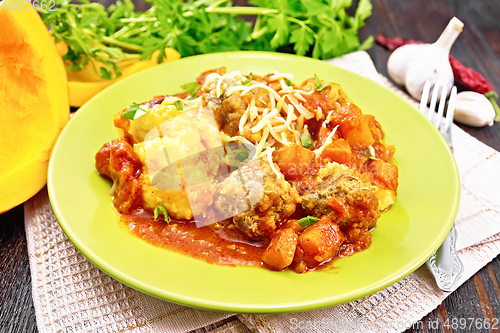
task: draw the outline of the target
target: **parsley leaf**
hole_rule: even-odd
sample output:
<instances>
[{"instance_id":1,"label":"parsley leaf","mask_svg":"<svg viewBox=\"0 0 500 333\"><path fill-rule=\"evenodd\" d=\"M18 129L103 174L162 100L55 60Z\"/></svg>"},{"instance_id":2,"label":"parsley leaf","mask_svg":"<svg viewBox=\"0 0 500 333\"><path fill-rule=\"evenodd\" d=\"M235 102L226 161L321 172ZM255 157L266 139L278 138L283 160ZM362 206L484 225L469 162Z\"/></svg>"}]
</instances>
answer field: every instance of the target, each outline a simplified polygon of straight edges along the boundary
<instances>
[{"instance_id":1,"label":"parsley leaf","mask_svg":"<svg viewBox=\"0 0 500 333\"><path fill-rule=\"evenodd\" d=\"M101 67L100 69L101 77L105 79L111 79L112 75L111 71L110 71L104 67Z\"/></svg>"},{"instance_id":2,"label":"parsley leaf","mask_svg":"<svg viewBox=\"0 0 500 333\"><path fill-rule=\"evenodd\" d=\"M240 83L243 85L245 85L251 82L252 80L252 75L253 75L251 71L248 76L249 77Z\"/></svg>"},{"instance_id":3,"label":"parsley leaf","mask_svg":"<svg viewBox=\"0 0 500 333\"><path fill-rule=\"evenodd\" d=\"M302 218L297 221L297 222L301 227L305 227L311 225L316 222L320 220L321 219L312 216L308 216L303 218Z\"/></svg>"},{"instance_id":4,"label":"parsley leaf","mask_svg":"<svg viewBox=\"0 0 500 333\"><path fill-rule=\"evenodd\" d=\"M364 20L366 20L372 13L372 6L369 0L360 0L354 16L354 28L358 30L364 26Z\"/></svg>"},{"instance_id":5,"label":"parsley leaf","mask_svg":"<svg viewBox=\"0 0 500 333\"><path fill-rule=\"evenodd\" d=\"M327 87L329 86L329 84L323 83L322 84L319 78L315 73L314 75L316 87L315 90L317 91L321 91Z\"/></svg>"},{"instance_id":6,"label":"parsley leaf","mask_svg":"<svg viewBox=\"0 0 500 333\"><path fill-rule=\"evenodd\" d=\"M197 83L199 82L191 82L180 86L181 89L188 91L189 95L193 97L195 97L200 88L200 85Z\"/></svg>"},{"instance_id":7,"label":"parsley leaf","mask_svg":"<svg viewBox=\"0 0 500 333\"><path fill-rule=\"evenodd\" d=\"M294 44L294 51L299 55L305 55L310 48L314 41L313 33L304 25L297 29L291 33L290 42Z\"/></svg>"},{"instance_id":8,"label":"parsley leaf","mask_svg":"<svg viewBox=\"0 0 500 333\"><path fill-rule=\"evenodd\" d=\"M177 110L182 111L183 109L183 105L181 100L177 100L174 102L174 106L175 106Z\"/></svg>"},{"instance_id":9,"label":"parsley leaf","mask_svg":"<svg viewBox=\"0 0 500 333\"><path fill-rule=\"evenodd\" d=\"M55 10L39 11L54 40L67 46L67 51L62 57L69 72L84 70L92 72L104 79L113 79L121 75L120 66L151 58L156 53L158 63L166 59L165 48L172 48L178 51L183 57L207 53L241 50L250 51L271 51L294 52L300 55L311 55L315 58L324 59L371 47L373 40L371 36L361 44L357 32L365 25L365 21L372 13L372 6L369 0L360 0L352 17L351 0L330 0L326 1L304 0L248 0L250 6L233 6L232 1L198 0L145 0L151 5L147 11L137 11L131 0L120 0L107 8L103 5L85 0L75 3L65 0L55 0ZM246 16L254 16L251 23L241 18Z\"/></svg>"},{"instance_id":10,"label":"parsley leaf","mask_svg":"<svg viewBox=\"0 0 500 333\"><path fill-rule=\"evenodd\" d=\"M249 155L248 151L242 149L238 149L238 151L235 157L235 159L236 159L242 162L247 159Z\"/></svg>"},{"instance_id":11,"label":"parsley leaf","mask_svg":"<svg viewBox=\"0 0 500 333\"><path fill-rule=\"evenodd\" d=\"M308 147L313 145L313 142L311 138L308 133L303 133L301 136L301 142L303 147L308 148Z\"/></svg>"},{"instance_id":12,"label":"parsley leaf","mask_svg":"<svg viewBox=\"0 0 500 333\"><path fill-rule=\"evenodd\" d=\"M154 218L155 220L159 218L160 214L161 213L162 213L166 222L169 223L170 221L170 219L168 213L166 209L163 205L158 205L154 210Z\"/></svg>"},{"instance_id":13,"label":"parsley leaf","mask_svg":"<svg viewBox=\"0 0 500 333\"><path fill-rule=\"evenodd\" d=\"M288 79L286 79L285 82L287 86L292 87L293 86L292 82Z\"/></svg>"}]
</instances>

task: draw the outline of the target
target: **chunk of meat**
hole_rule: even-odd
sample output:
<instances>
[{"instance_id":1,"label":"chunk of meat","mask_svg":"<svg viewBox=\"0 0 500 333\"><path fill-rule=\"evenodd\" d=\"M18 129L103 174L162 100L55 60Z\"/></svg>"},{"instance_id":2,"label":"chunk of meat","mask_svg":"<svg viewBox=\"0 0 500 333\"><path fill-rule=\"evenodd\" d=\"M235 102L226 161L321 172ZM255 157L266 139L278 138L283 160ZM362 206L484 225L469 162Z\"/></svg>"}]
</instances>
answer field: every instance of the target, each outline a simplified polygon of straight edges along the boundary
<instances>
[{"instance_id":1,"label":"chunk of meat","mask_svg":"<svg viewBox=\"0 0 500 333\"><path fill-rule=\"evenodd\" d=\"M270 243L264 252L262 256L262 261L266 264L272 269L277 270L281 270L285 268L291 264L294 257L298 239L297 235L292 229L286 228L287 229L278 230L275 234Z\"/></svg>"},{"instance_id":2,"label":"chunk of meat","mask_svg":"<svg viewBox=\"0 0 500 333\"><path fill-rule=\"evenodd\" d=\"M216 194L215 205L216 209L226 216L233 216L233 222L239 231L251 238L269 238L276 229L276 222L292 215L295 211L297 203L300 203L300 197L295 189L281 177L279 179L265 160L255 160L245 164L219 184ZM238 209L245 206L244 210Z\"/></svg>"},{"instance_id":3,"label":"chunk of meat","mask_svg":"<svg viewBox=\"0 0 500 333\"><path fill-rule=\"evenodd\" d=\"M142 205L142 196L141 185L139 178L142 169L142 165L139 158L129 143L120 138L105 144L96 155L96 168L100 175L110 178L113 182L113 203L116 209L121 213L130 213L133 209Z\"/></svg>"},{"instance_id":4,"label":"chunk of meat","mask_svg":"<svg viewBox=\"0 0 500 333\"><path fill-rule=\"evenodd\" d=\"M329 163L318 171L318 177L312 181L308 190L301 195L302 199L302 207L311 215L319 218L326 214L343 228L353 225L357 227L366 228L375 225L376 221L380 216L378 198L370 183L363 181L361 175L344 165L333 163Z\"/></svg>"},{"instance_id":5,"label":"chunk of meat","mask_svg":"<svg viewBox=\"0 0 500 333\"><path fill-rule=\"evenodd\" d=\"M330 260L336 253L344 241L345 239L338 225L331 220L328 216L324 216L318 221L305 229L298 238L298 245L303 252L299 259L306 262L309 267L316 266L320 263Z\"/></svg>"}]
</instances>

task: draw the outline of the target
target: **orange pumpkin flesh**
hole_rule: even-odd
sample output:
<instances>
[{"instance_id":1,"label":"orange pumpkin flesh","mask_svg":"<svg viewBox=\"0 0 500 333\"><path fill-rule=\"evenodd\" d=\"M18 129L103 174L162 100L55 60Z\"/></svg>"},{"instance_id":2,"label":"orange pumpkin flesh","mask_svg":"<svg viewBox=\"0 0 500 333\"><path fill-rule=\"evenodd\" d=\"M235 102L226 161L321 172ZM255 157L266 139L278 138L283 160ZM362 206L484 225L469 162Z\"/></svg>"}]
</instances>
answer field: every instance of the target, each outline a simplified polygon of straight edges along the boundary
<instances>
[{"instance_id":1,"label":"orange pumpkin flesh","mask_svg":"<svg viewBox=\"0 0 500 333\"><path fill-rule=\"evenodd\" d=\"M51 149L59 133L69 118L69 110L67 76L63 62L47 29L40 17L31 7L26 11L25 9L29 2L25 0L23 11L0 10L0 213L19 205L37 193L46 183L47 168Z\"/></svg>"}]
</instances>

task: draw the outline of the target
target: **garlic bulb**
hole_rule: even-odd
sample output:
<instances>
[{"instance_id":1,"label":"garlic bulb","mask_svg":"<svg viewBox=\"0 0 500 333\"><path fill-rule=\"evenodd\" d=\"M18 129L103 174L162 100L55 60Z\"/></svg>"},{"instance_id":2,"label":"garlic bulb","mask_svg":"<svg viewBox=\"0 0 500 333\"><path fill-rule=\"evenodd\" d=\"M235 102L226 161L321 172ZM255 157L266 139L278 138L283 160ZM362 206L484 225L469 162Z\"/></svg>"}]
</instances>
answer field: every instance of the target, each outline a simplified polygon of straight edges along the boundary
<instances>
[{"instance_id":1,"label":"garlic bulb","mask_svg":"<svg viewBox=\"0 0 500 333\"><path fill-rule=\"evenodd\" d=\"M449 61L449 53L452 46L456 39L463 29L463 23L455 17L453 17L437 41L432 44L410 44L399 47L391 54L388 60L388 72L390 77L397 83L405 86L409 94L416 99L420 100L425 82L430 80L431 86L431 92L429 95L429 100L432 95L433 87L438 83L447 87L447 94L449 94L454 83L453 73Z\"/></svg>"},{"instance_id":2,"label":"garlic bulb","mask_svg":"<svg viewBox=\"0 0 500 333\"><path fill-rule=\"evenodd\" d=\"M458 94L457 96L454 115L455 120L466 125L477 127L488 125L493 126L495 115L495 111L489 100L482 94L470 91L465 91Z\"/></svg>"}]
</instances>

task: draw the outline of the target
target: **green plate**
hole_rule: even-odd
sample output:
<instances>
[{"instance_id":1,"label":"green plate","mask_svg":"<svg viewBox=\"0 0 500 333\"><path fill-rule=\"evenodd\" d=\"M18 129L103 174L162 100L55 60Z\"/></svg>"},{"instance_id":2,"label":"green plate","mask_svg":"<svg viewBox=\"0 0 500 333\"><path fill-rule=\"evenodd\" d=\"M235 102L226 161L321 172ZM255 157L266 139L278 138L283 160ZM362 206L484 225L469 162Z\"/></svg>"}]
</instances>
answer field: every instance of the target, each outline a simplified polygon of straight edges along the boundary
<instances>
[{"instance_id":1,"label":"green plate","mask_svg":"<svg viewBox=\"0 0 500 333\"><path fill-rule=\"evenodd\" d=\"M270 313L308 310L340 304L366 296L397 282L422 265L444 240L455 218L459 201L459 176L453 157L440 133L413 107L394 93L370 80L324 62L308 58L276 53L252 52L236 52L196 56L169 63L141 72L110 87L85 104L70 121L61 134L53 150L48 173L48 188L53 209L62 228L70 240L88 259L105 272L123 283L148 294L173 302L199 308L233 312ZM369 249L345 259L337 260L331 268L299 275L291 271L277 272L258 268L216 266L151 245L129 234L120 227L108 193L111 184L99 176L95 169L94 157L103 144L118 137L113 122L113 114L132 103L146 101L156 95L179 93L181 84L193 81L201 72L225 65L229 71L238 70L245 74L251 72L262 75L276 71L293 73L297 83L316 74L322 79L339 83L365 114L374 114L386 133L386 141L397 148L394 160L400 171L398 195L394 206L380 218L373 233L373 241Z\"/></svg>"}]
</instances>

